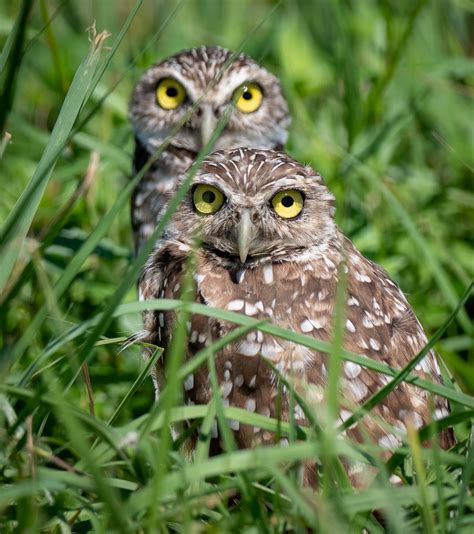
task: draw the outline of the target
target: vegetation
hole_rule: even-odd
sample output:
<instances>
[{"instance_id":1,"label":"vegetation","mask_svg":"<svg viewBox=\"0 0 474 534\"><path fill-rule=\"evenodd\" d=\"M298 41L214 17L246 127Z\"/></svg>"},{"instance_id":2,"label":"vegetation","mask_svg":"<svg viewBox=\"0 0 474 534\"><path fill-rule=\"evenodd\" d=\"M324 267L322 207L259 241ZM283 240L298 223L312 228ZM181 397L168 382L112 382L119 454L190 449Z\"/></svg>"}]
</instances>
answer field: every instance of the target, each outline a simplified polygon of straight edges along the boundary
<instances>
[{"instance_id":1,"label":"vegetation","mask_svg":"<svg viewBox=\"0 0 474 534\"><path fill-rule=\"evenodd\" d=\"M340 1L207 0L157 1L0 0L0 135L0 266L2 350L0 354L0 532L307 532L383 532L472 532L474 525L474 434L474 355L469 311L474 261L472 245L473 79L472 4L465 0ZM217 391L209 406L183 406L178 387L193 366L209 363L212 375L212 348L184 366L178 362L183 335L178 337L167 394L155 405L151 383L138 346L122 346L127 337L142 328L135 287L142 260L132 258L129 209L132 139L126 108L133 84L148 65L181 49L204 44L216 44L248 53L281 77L293 117L288 151L319 170L338 199L338 223L364 254L384 266L406 293L438 352L445 380L444 387L425 382L424 388L449 398L453 414L438 424L453 424L458 442L451 451L419 445L436 431L435 424L409 433L391 461L382 462L374 445L353 443L332 427L330 416L338 397L316 410L294 394L312 423L305 429L221 405ZM209 431L216 416L223 430L227 417L286 434L290 444L237 452L228 431L226 453L208 458ZM349 487L339 459L353 458L379 468L377 479L363 491ZM168 423L185 420L201 429L201 439L192 460L182 448L189 428L171 440ZM298 485L298 464L315 456L321 465L321 486L316 492ZM332 359L349 358L394 377L388 388L409 375L329 346ZM255 325L249 318L233 315L241 334ZM312 339L280 330L282 336L310 344ZM197 308L181 302L181 318ZM403 479L400 487L390 484L391 473ZM383 390L371 402L379 403Z\"/></svg>"}]
</instances>

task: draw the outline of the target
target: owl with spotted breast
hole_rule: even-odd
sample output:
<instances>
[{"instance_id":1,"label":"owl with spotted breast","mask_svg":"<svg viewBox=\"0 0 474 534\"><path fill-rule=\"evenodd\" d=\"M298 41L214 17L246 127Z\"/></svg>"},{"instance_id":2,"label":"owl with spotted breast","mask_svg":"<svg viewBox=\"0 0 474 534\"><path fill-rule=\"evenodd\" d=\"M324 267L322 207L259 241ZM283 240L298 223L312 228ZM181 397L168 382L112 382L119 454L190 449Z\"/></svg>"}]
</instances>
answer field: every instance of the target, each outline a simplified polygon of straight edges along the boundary
<instances>
[{"instance_id":1,"label":"owl with spotted breast","mask_svg":"<svg viewBox=\"0 0 474 534\"><path fill-rule=\"evenodd\" d=\"M214 146L215 150L247 146L264 149L281 149L287 138L287 131L290 121L288 107L277 78L246 55L217 47L201 47L183 51L149 68L136 85L130 103L129 115L135 138L135 149L133 169L135 175L164 142L169 142L135 189L131 203L131 216L136 252L153 232L164 204L175 191L178 176L184 172L194 160L198 152L209 140L217 124L226 115L225 126Z\"/></svg>"},{"instance_id":2,"label":"owl with spotted breast","mask_svg":"<svg viewBox=\"0 0 474 534\"><path fill-rule=\"evenodd\" d=\"M178 299L188 257L195 249L194 302L246 315L327 342L331 342L338 280L345 272L347 286L344 331L344 348L401 369L428 343L424 331L402 292L383 269L363 256L334 223L335 200L318 173L281 152L241 148L211 153L194 177L192 187L172 218L165 234L146 264L139 285L141 299ZM255 329L245 336L229 344L215 356L223 404L289 420L290 404L285 392L278 403L277 377L266 359L291 380L313 406L324 405L328 375L328 355ZM368 437L389 453L400 444L409 420L417 428L427 424L431 418L427 392L412 384L401 383L370 412L345 431L350 438L361 442ZM340 379L340 422L347 420L355 409L389 381L389 377L345 360ZM216 318L193 315L188 326L187 358L191 357L208 344L232 331L236 325ZM169 346L175 322L174 312L154 310L144 313L145 335L149 342L165 348ZM212 396L207 368L201 368L183 382L187 403L206 404ZM275 442L275 434L231 420L237 444L243 448ZM430 351L416 368L416 375L438 382L440 373L434 353ZM448 414L445 399L435 398L434 417L440 418ZM442 431L441 444L447 448L452 442L451 431ZM294 414L299 425L307 422L298 405ZM361 465L349 467L349 475L355 481ZM160 365L154 374L159 388L162 373ZM196 251L196 235L200 244Z\"/></svg>"}]
</instances>

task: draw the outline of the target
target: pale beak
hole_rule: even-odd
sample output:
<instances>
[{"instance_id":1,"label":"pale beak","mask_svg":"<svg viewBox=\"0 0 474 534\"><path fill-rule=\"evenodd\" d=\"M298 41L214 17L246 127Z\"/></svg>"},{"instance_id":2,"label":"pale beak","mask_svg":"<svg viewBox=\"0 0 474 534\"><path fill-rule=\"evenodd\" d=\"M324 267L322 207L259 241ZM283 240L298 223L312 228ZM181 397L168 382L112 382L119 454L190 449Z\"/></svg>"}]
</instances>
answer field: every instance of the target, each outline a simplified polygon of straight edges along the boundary
<instances>
[{"instance_id":1,"label":"pale beak","mask_svg":"<svg viewBox=\"0 0 474 534\"><path fill-rule=\"evenodd\" d=\"M210 105L201 106L202 111L201 134L201 140L202 146L205 146L210 140L215 129L217 124L217 120L212 109Z\"/></svg>"},{"instance_id":2,"label":"pale beak","mask_svg":"<svg viewBox=\"0 0 474 534\"><path fill-rule=\"evenodd\" d=\"M237 238L240 261L243 263L245 263L249 250L252 241L253 241L255 234L255 228L251 220L249 211L244 211L241 216L241 218L237 226Z\"/></svg>"}]
</instances>

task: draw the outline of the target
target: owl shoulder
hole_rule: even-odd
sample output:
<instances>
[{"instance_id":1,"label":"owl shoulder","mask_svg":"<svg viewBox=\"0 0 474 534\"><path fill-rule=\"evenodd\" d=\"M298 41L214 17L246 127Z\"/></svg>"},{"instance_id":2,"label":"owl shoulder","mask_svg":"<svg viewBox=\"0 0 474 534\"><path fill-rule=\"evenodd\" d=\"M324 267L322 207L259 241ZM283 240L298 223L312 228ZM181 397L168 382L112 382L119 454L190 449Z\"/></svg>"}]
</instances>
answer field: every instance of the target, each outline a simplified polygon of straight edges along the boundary
<instances>
[{"instance_id":1,"label":"owl shoulder","mask_svg":"<svg viewBox=\"0 0 474 534\"><path fill-rule=\"evenodd\" d=\"M138 286L140 300L144 300L156 298L161 298L163 291L167 284L167 280L169 276L182 271L183 265L191 251L191 247L182 243L175 241L159 241L154 250L147 260L139 280Z\"/></svg>"}]
</instances>

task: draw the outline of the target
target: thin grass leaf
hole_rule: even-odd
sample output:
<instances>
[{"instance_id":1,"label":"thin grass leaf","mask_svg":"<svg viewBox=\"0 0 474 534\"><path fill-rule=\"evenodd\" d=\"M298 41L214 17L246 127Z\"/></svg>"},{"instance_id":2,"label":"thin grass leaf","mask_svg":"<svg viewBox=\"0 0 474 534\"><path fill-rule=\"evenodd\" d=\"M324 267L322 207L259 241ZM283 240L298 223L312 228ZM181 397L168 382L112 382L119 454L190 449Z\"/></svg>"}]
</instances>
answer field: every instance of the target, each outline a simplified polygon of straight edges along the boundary
<instances>
[{"instance_id":1,"label":"thin grass leaf","mask_svg":"<svg viewBox=\"0 0 474 534\"><path fill-rule=\"evenodd\" d=\"M346 512L352 514L377 509L382 511L391 504L386 502L386 497L377 489L364 490L363 492L354 492L349 495L345 495L341 497L343 501ZM396 502L398 506L409 506L420 503L419 490L417 487L409 486L402 486L393 491L391 495L392 502ZM426 495L428 503L431 505L436 502L437 497L437 493L434 487L430 486L426 488ZM456 490L451 488L446 492L448 501L458 494Z\"/></svg>"},{"instance_id":2,"label":"thin grass leaf","mask_svg":"<svg viewBox=\"0 0 474 534\"><path fill-rule=\"evenodd\" d=\"M44 23L44 30L46 35L46 39L51 52L55 69L55 73L58 79L58 83L60 90L65 94L67 90L67 86L61 57L56 39L50 23L51 19L48 12L48 6L45 0L40 0L39 4L40 6L40 10Z\"/></svg>"},{"instance_id":3,"label":"thin grass leaf","mask_svg":"<svg viewBox=\"0 0 474 534\"><path fill-rule=\"evenodd\" d=\"M192 255L187 263L187 267L182 284L182 292L184 305L177 317L170 344L167 351L164 369L166 374L166 394L161 403L161 413L163 417L163 425L160 432L159 439L160 446L156 450L155 459L155 472L149 484L150 490L150 496L147 528L151 532L157 528L157 508L154 504L159 501L163 489L162 484L164 476L170 471L169 454L173 441L170 426L170 410L182 400L182 390L178 375L178 371L185 359L187 341L186 324L189 318L187 305L194 292L194 281L192 277L194 259Z\"/></svg>"},{"instance_id":4,"label":"thin grass leaf","mask_svg":"<svg viewBox=\"0 0 474 534\"><path fill-rule=\"evenodd\" d=\"M12 106L14 95L15 82L21 64L22 56L22 49L25 37L27 23L33 4L32 0L23 0L21 6L19 15L16 19L14 27L3 48L0 57L0 74L4 70L8 61L8 68L5 77L2 89L2 105L0 108L0 134L3 136L5 126L7 118Z\"/></svg>"},{"instance_id":5,"label":"thin grass leaf","mask_svg":"<svg viewBox=\"0 0 474 534\"><path fill-rule=\"evenodd\" d=\"M64 399L58 399L58 397L50 394L46 395L39 395L32 391L26 389L0 384L0 390L13 397L36 403L38 405L43 405L53 410L60 410L62 404L65 406L69 414L82 424L89 428L117 454L125 461L126 457L122 455L122 452L117 444L117 434L112 427L108 426L103 422L93 417L88 413L79 409L72 404L64 402Z\"/></svg>"},{"instance_id":6,"label":"thin grass leaf","mask_svg":"<svg viewBox=\"0 0 474 534\"><path fill-rule=\"evenodd\" d=\"M151 369L156 363L159 357L161 357L163 350L159 348L154 351L154 352L148 359L145 366L133 384L114 411L110 418L109 418L106 425L113 425L120 413L127 404L131 398L139 388L142 384L144 380L148 377Z\"/></svg>"},{"instance_id":7,"label":"thin grass leaf","mask_svg":"<svg viewBox=\"0 0 474 534\"><path fill-rule=\"evenodd\" d=\"M88 468L94 482L95 490L102 501L108 513L108 519L117 531L125 534L128 530L128 520L121 507L119 495L108 482L90 451L89 445L84 438L84 433L79 417L76 417L77 410L71 409L67 403L64 403L62 393L59 389L55 379L51 376L46 375L50 391L54 401L53 408L59 419L63 425L70 439L74 441L74 446L79 452Z\"/></svg>"},{"instance_id":8,"label":"thin grass leaf","mask_svg":"<svg viewBox=\"0 0 474 534\"><path fill-rule=\"evenodd\" d=\"M203 463L186 466L179 472L167 475L162 485L166 490L162 497L171 495L180 488L184 488L193 483L209 477L231 473L236 473L251 470L260 470L262 465L265 465L266 470L272 466L287 462L301 461L315 457L315 443L296 443L286 447L258 447L251 450L239 450L209 459ZM144 503L148 502L150 489L144 488L134 493L129 502L129 506L133 509L142 507Z\"/></svg>"},{"instance_id":9,"label":"thin grass leaf","mask_svg":"<svg viewBox=\"0 0 474 534\"><path fill-rule=\"evenodd\" d=\"M402 59L404 51L415 28L415 24L423 9L427 3L427 0L418 0L410 13L403 32L398 42L394 47L389 41L388 46L385 69L382 75L373 85L366 99L367 104L365 113L368 121L372 121L376 113L377 109L381 104L383 95L394 75L397 67ZM388 21L392 21L391 17L388 17Z\"/></svg>"},{"instance_id":10,"label":"thin grass leaf","mask_svg":"<svg viewBox=\"0 0 474 534\"><path fill-rule=\"evenodd\" d=\"M86 94L91 84L100 59L100 52L103 45L104 34L99 34L91 45L89 54L77 70L65 99L47 146L32 178L22 195L18 200L3 226L0 237L0 243L2 254L2 259L0 265L0 288L4 288L12 270L38 207L55 165L64 147L81 108L85 102Z\"/></svg>"},{"instance_id":11,"label":"thin grass leaf","mask_svg":"<svg viewBox=\"0 0 474 534\"><path fill-rule=\"evenodd\" d=\"M420 504L424 526L424 531L428 533L435 533L435 524L426 489L426 474L421 455L421 445L417 431L411 421L407 421L407 437L411 449L416 470L416 480L419 491Z\"/></svg>"},{"instance_id":12,"label":"thin grass leaf","mask_svg":"<svg viewBox=\"0 0 474 534\"><path fill-rule=\"evenodd\" d=\"M301 493L300 489L278 468L274 469L269 469L269 473L273 476L277 483L292 500L295 505L305 518L306 521L309 526L317 529L319 522L316 512Z\"/></svg>"},{"instance_id":13,"label":"thin grass leaf","mask_svg":"<svg viewBox=\"0 0 474 534\"><path fill-rule=\"evenodd\" d=\"M467 454L467 460L462 473L462 478L461 489L459 493L456 513L455 517L454 528L448 530L455 533L460 531L462 520L464 516L464 508L468 500L468 496L472 496L472 479L474 471L474 433L471 432ZM470 420L474 420L474 418Z\"/></svg>"},{"instance_id":14,"label":"thin grass leaf","mask_svg":"<svg viewBox=\"0 0 474 534\"><path fill-rule=\"evenodd\" d=\"M200 463L209 457L209 449L212 430L213 426L216 422L217 404L215 400L212 400L208 403L206 412L200 427L195 450L194 459L195 463ZM199 484L193 488L197 493L199 490Z\"/></svg>"}]
</instances>

